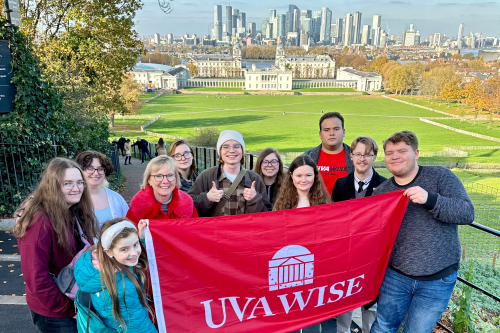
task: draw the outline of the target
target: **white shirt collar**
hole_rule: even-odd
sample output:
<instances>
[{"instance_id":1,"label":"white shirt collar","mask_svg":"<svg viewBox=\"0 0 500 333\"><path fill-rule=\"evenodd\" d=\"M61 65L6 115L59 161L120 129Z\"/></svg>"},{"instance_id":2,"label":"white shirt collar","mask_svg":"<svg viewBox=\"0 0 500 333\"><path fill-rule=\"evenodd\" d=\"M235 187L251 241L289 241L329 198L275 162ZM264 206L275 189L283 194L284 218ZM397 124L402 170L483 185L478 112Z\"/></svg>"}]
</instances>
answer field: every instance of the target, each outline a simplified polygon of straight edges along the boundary
<instances>
[{"instance_id":1,"label":"white shirt collar","mask_svg":"<svg viewBox=\"0 0 500 333\"><path fill-rule=\"evenodd\" d=\"M367 178L361 181L364 181L363 190L367 188L372 178L374 173L372 168L372 172L371 175ZM355 173L354 172L354 177L355 181L354 183L355 191L358 191L359 187L359 184L358 184L361 180L357 178Z\"/></svg>"}]
</instances>

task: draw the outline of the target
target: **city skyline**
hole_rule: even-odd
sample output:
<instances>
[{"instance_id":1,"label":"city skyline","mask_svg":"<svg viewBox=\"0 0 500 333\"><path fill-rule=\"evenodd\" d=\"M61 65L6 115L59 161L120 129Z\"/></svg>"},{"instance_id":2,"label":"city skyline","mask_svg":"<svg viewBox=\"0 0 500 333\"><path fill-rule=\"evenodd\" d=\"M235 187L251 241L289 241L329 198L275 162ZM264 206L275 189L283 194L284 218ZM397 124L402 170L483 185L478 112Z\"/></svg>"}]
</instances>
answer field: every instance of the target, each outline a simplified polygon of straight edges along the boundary
<instances>
[{"instance_id":1,"label":"city skyline","mask_svg":"<svg viewBox=\"0 0 500 333\"><path fill-rule=\"evenodd\" d=\"M371 1L346 2L333 6L325 1L315 2L313 7L310 3L302 2L292 3L301 9L308 9L312 11L321 11L322 7L329 7L332 13L332 23L338 18L345 18L346 14L362 13L361 25L372 25L373 14L381 14L382 18L381 28L386 29L388 23L391 34L401 34L410 24L414 24L424 40L431 34L437 32L452 37L457 36L459 23L464 23L464 34L480 32L485 36L491 36L498 37L500 30L500 22L497 18L500 14L500 2L447 2L433 3L425 1L391 1L375 4ZM157 33L163 36L169 33L180 36L186 33L201 36L212 33L214 16L214 5L221 5L223 9L223 17L222 22L226 24L226 6L230 6L246 13L246 23L255 22L259 31L262 19L269 18L269 9L276 9L277 15L287 13L290 3L277 2L272 0L264 2L259 0L250 3L238 1L234 2L217 2L209 3L190 0L192 2L173 2L174 10L171 14L167 15L157 10L158 2L146 1L142 10L137 13L136 26L139 35L153 35Z\"/></svg>"}]
</instances>

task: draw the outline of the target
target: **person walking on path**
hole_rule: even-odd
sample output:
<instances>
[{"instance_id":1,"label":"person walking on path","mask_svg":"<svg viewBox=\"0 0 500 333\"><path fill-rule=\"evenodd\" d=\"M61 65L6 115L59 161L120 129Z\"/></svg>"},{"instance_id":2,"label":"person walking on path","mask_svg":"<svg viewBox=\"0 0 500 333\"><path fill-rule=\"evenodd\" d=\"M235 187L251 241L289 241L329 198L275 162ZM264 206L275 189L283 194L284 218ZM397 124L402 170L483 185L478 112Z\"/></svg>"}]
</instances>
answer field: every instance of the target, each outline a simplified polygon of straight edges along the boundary
<instances>
[{"instance_id":1,"label":"person walking on path","mask_svg":"<svg viewBox=\"0 0 500 333\"><path fill-rule=\"evenodd\" d=\"M108 184L106 178L113 174L113 166L110 160L103 154L96 151L86 151L79 154L75 160L83 170L86 183L93 205L95 214L98 220L99 226L98 231L100 230L104 222L119 217L125 217L129 207L121 195L114 191L110 190L107 186Z\"/></svg>"},{"instance_id":2,"label":"person walking on path","mask_svg":"<svg viewBox=\"0 0 500 333\"><path fill-rule=\"evenodd\" d=\"M198 176L196 162L194 158L194 152L191 146L184 139L180 139L173 142L170 146L168 151L168 155L174 159L179 171L181 184L181 188L180 188L183 192L187 193Z\"/></svg>"},{"instance_id":3,"label":"person walking on path","mask_svg":"<svg viewBox=\"0 0 500 333\"><path fill-rule=\"evenodd\" d=\"M334 185L337 179L346 176L354 171L354 167L350 157L350 148L342 141L345 136L344 119L340 113L336 112L329 112L322 115L319 121L319 125L320 129L319 134L321 141L320 145L305 152L305 154L310 156L316 164L329 193L332 193Z\"/></svg>"},{"instance_id":4,"label":"person walking on path","mask_svg":"<svg viewBox=\"0 0 500 333\"><path fill-rule=\"evenodd\" d=\"M167 153L166 145L163 139L164 138L160 138L158 142L155 146L157 155L156 156L166 155Z\"/></svg>"},{"instance_id":5,"label":"person walking on path","mask_svg":"<svg viewBox=\"0 0 500 333\"><path fill-rule=\"evenodd\" d=\"M137 137L137 140L131 147L137 146L141 153L142 163L143 165L144 163L144 162L146 154L149 156L150 160L153 159L153 158L150 153L148 145L149 143L144 139L139 138L141 137Z\"/></svg>"},{"instance_id":6,"label":"person walking on path","mask_svg":"<svg viewBox=\"0 0 500 333\"><path fill-rule=\"evenodd\" d=\"M336 202L367 197L371 196L375 188L388 179L379 175L373 168L373 164L376 159L378 151L378 146L373 138L367 137L358 137L352 143L350 147L351 153L351 159L355 168L354 172L350 173L345 177L338 179L335 184L332 195L332 200ZM368 333L376 317L377 306L375 300L361 307L362 319L362 332ZM337 333L350 333L351 324L354 310L337 316Z\"/></svg>"},{"instance_id":7,"label":"person walking on path","mask_svg":"<svg viewBox=\"0 0 500 333\"><path fill-rule=\"evenodd\" d=\"M157 333L157 330L149 318L149 310L143 286L148 282L146 273L148 266L145 246L139 239L138 230L129 220L118 218L104 222L97 246L93 246L80 257L75 266L75 279L80 291L90 295L91 303L99 317L106 327L116 330L115 332L140 333ZM79 332L88 332L86 325L87 317L78 312Z\"/></svg>"},{"instance_id":8,"label":"person walking on path","mask_svg":"<svg viewBox=\"0 0 500 333\"><path fill-rule=\"evenodd\" d=\"M126 140L122 134L120 138L118 141L118 148L121 150L122 156L125 156L124 145L125 147Z\"/></svg>"},{"instance_id":9,"label":"person walking on path","mask_svg":"<svg viewBox=\"0 0 500 333\"><path fill-rule=\"evenodd\" d=\"M198 212L201 217L235 215L262 212L271 210L271 206L268 199L265 186L260 176L253 171L243 169L244 162L245 144L242 136L239 132L231 130L225 130L220 133L217 145L217 149L220 155L219 164L203 171L198 177L188 192L191 196Z\"/></svg>"},{"instance_id":10,"label":"person walking on path","mask_svg":"<svg viewBox=\"0 0 500 333\"><path fill-rule=\"evenodd\" d=\"M254 170L256 173L260 175L263 180L266 187L267 196L271 204L274 205L280 191L283 181L283 163L281 157L276 149L272 148L266 148L258 156Z\"/></svg>"},{"instance_id":11,"label":"person walking on path","mask_svg":"<svg viewBox=\"0 0 500 333\"><path fill-rule=\"evenodd\" d=\"M21 264L26 287L26 300L33 322L42 333L77 333L77 324L75 318L75 306L74 301L60 291L53 277L58 276L61 270L72 262L75 255L85 247L79 228L83 231L84 236L91 245L96 234L97 222L89 192L86 187L83 173L78 164L71 160L63 158L54 158L50 162L43 174L40 183L31 196L24 201L15 213L18 218L14 227L14 235L18 240L18 244L21 256Z\"/></svg>"},{"instance_id":12,"label":"person walking on path","mask_svg":"<svg viewBox=\"0 0 500 333\"><path fill-rule=\"evenodd\" d=\"M453 172L441 166L421 166L417 164L419 156L418 140L415 134L409 130L395 133L384 141L385 164L393 177L376 188L374 195L405 189L404 195L410 199L390 258L388 267L380 290L376 320L371 329L370 333L397 332L402 322L406 318L403 332L427 333L432 331L437 321L446 309L457 279L461 250L457 225L471 224L474 220L474 208L461 182Z\"/></svg>"},{"instance_id":13,"label":"person walking on path","mask_svg":"<svg viewBox=\"0 0 500 333\"><path fill-rule=\"evenodd\" d=\"M127 139L125 145L124 144L125 152L125 161L124 165L131 164L131 148L130 139ZM127 162L128 159L128 164Z\"/></svg>"}]
</instances>

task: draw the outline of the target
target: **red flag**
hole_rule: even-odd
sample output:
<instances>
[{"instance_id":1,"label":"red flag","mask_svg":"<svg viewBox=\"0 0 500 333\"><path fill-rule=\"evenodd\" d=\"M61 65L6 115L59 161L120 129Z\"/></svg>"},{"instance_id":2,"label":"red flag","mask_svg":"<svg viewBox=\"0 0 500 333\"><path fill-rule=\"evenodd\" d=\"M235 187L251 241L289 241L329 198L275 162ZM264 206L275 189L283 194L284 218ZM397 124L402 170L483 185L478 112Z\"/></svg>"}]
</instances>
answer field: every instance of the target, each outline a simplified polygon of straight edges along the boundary
<instances>
[{"instance_id":1,"label":"red flag","mask_svg":"<svg viewBox=\"0 0 500 333\"><path fill-rule=\"evenodd\" d=\"M179 332L289 332L312 325L358 307L376 299L408 201L402 190L360 199L305 208L265 213L222 217L175 220L151 220L146 235L146 244L151 271L155 305L160 332L174 333Z\"/></svg>"}]
</instances>

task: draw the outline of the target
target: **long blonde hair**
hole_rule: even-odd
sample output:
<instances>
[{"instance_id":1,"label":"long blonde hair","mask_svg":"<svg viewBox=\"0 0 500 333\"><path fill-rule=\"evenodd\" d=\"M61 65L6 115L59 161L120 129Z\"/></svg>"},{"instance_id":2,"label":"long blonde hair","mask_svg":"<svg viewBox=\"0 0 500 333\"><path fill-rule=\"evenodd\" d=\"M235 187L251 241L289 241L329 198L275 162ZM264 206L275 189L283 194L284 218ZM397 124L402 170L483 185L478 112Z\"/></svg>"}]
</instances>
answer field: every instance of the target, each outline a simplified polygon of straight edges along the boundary
<instances>
[{"instance_id":1,"label":"long blonde hair","mask_svg":"<svg viewBox=\"0 0 500 333\"><path fill-rule=\"evenodd\" d=\"M19 218L13 229L14 236L18 239L24 237L27 231L37 220L41 216L46 215L51 222L53 228L57 235L57 244L63 249L69 253L75 255L78 249L70 247L70 237L74 237L74 227L75 219L78 219L83 232L90 239L96 236L96 232L98 223L94 213L93 205L88 190L84 188L80 201L69 208L69 210L62 190L66 169L75 168L79 170L83 179L85 179L82 171L79 165L74 161L64 158L57 157L51 160L43 173L39 185L31 195L27 197L16 211L15 216Z\"/></svg>"},{"instance_id":2,"label":"long blonde hair","mask_svg":"<svg viewBox=\"0 0 500 333\"><path fill-rule=\"evenodd\" d=\"M133 267L133 271L127 266L121 264L113 258L109 257L105 252L101 242L101 238L104 232L113 225L123 221L128 221L124 218L117 218L105 222L102 227L97 246L90 247L89 251L97 250L98 259L100 268L100 275L101 283L108 292L112 302L112 313L115 323L119 324L127 330L126 324L120 311L116 280L115 274L119 273L122 279L123 291L121 296L125 304L125 282L123 272L132 283L137 292L140 303L152 314L151 310L147 304L147 300L142 287L147 281L145 273L148 267L146 251L144 244L140 241L141 253L137 265ZM124 228L113 240L109 248L110 250L113 249L119 239L126 238L132 234L136 234L139 238L137 230L132 228ZM137 275L138 279L134 276Z\"/></svg>"},{"instance_id":3,"label":"long blonde hair","mask_svg":"<svg viewBox=\"0 0 500 333\"><path fill-rule=\"evenodd\" d=\"M314 182L309 191L309 198L310 206L312 206L329 203L331 202L331 198L326 188L314 162L308 155L302 155L295 158L290 165L287 173L284 178L285 178L273 210L283 210L297 208L299 198L297 190L293 183L292 174L298 167L307 165L313 168L314 172Z\"/></svg>"}]
</instances>

